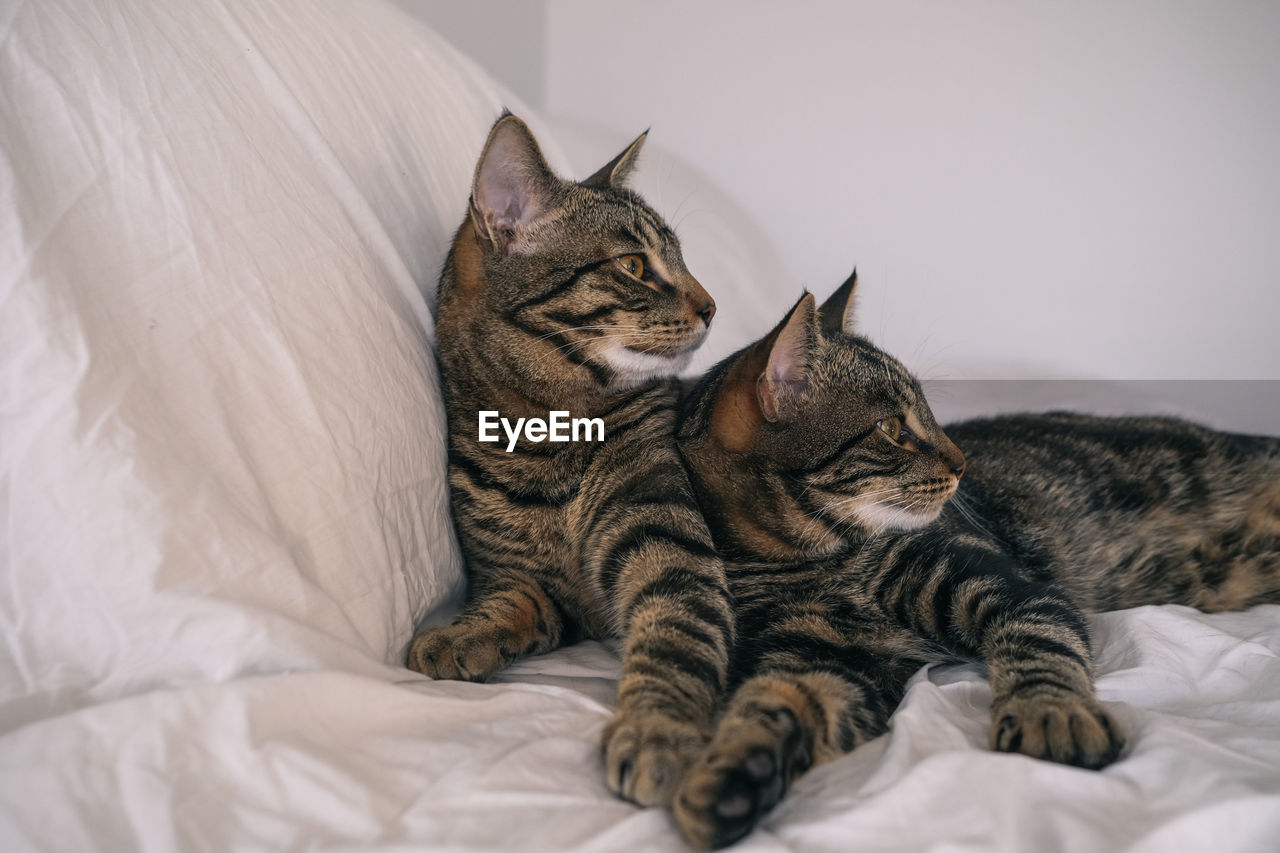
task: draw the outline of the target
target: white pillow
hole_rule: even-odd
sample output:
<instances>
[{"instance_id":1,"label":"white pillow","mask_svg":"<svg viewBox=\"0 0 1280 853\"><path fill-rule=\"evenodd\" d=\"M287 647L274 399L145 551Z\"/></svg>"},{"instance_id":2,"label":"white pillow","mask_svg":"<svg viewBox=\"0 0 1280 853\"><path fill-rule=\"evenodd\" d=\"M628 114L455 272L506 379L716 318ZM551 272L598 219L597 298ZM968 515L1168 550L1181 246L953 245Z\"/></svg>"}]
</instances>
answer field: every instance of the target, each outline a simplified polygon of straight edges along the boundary
<instances>
[{"instance_id":1,"label":"white pillow","mask_svg":"<svg viewBox=\"0 0 1280 853\"><path fill-rule=\"evenodd\" d=\"M447 510L444 428L428 306L443 255L464 212L470 177L487 130L510 97L444 42L389 4L307 0L201 3L131 0L88 15L56 2L22 4L11 14L0 62L0 180L5 201L0 223L0 352L7 374L0 431L0 508L5 582L0 587L0 732L51 713L150 689L257 673L328 667L375 670L398 664L416 620L461 589L460 562Z\"/></svg>"}]
</instances>

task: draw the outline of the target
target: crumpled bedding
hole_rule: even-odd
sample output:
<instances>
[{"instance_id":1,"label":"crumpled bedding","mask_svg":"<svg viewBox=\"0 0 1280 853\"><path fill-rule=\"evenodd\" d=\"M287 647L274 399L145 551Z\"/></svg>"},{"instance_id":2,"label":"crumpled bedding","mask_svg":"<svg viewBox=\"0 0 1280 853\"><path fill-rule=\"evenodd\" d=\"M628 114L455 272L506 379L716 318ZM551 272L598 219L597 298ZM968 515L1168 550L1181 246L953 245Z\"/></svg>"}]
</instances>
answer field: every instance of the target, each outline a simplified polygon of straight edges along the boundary
<instances>
[{"instance_id":1,"label":"crumpled bedding","mask_svg":"<svg viewBox=\"0 0 1280 853\"><path fill-rule=\"evenodd\" d=\"M605 790L596 746L616 692L617 648L589 642L517 664L490 684L432 683L399 666L415 622L450 618L462 577L446 508L442 411L433 359L432 291L486 130L505 103L529 119L557 169L584 176L614 153L592 141L560 147L549 128L439 38L387 3L338 0L27 0L0 11L0 361L5 366L0 418L0 850L679 850L669 815L619 802ZM1280 606L1235 615L1153 607L1095 618L1100 692L1131 736L1126 759L1098 774L985 751L989 690L972 667L935 667L917 675L888 735L806 776L741 850L883 850L1274 849L1280 823ZM779 285L767 246L711 191L681 231L693 268L721 303L706 362L760 335L772 322L756 295ZM642 191L680 204L698 190L641 169Z\"/></svg>"},{"instance_id":2,"label":"crumpled bedding","mask_svg":"<svg viewBox=\"0 0 1280 853\"><path fill-rule=\"evenodd\" d=\"M392 667L375 676L329 671L270 675L145 694L28 725L0 739L0 840L6 850L130 849L535 850L667 850L682 846L666 811L637 809L612 797L604 788L596 740L609 715L618 664L614 649L586 643L519 663L491 684L431 682ZM973 666L937 666L916 675L887 735L802 777L788 797L739 848L745 851L843 850L1271 850L1280 827L1280 606L1265 605L1244 613L1207 615L1183 607L1148 607L1096 617L1100 695L1128 732L1129 746L1122 761L1098 773L984 750L991 692Z\"/></svg>"}]
</instances>

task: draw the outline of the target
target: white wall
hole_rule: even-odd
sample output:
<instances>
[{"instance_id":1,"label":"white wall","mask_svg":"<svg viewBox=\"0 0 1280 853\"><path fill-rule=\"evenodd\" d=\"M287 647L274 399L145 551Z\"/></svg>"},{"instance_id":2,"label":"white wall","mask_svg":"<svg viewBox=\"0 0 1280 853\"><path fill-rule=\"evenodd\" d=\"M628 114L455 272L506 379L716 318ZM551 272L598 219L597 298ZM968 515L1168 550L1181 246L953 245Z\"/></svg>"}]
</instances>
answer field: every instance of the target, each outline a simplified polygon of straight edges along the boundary
<instances>
[{"instance_id":1,"label":"white wall","mask_svg":"<svg viewBox=\"0 0 1280 853\"><path fill-rule=\"evenodd\" d=\"M449 40L451 44L475 60L497 79L532 106L539 107L544 103L546 28L548 17L546 0L391 0L397 5L421 19Z\"/></svg>"},{"instance_id":2,"label":"white wall","mask_svg":"<svg viewBox=\"0 0 1280 853\"><path fill-rule=\"evenodd\" d=\"M823 296L858 264L864 330L928 377L1280 378L1280 3L1158 0L1115 2L816 2L547 0L545 105L553 113L631 134L652 124L651 139L701 168L754 215L775 241L787 275L766 298L781 312L805 285Z\"/></svg>"}]
</instances>

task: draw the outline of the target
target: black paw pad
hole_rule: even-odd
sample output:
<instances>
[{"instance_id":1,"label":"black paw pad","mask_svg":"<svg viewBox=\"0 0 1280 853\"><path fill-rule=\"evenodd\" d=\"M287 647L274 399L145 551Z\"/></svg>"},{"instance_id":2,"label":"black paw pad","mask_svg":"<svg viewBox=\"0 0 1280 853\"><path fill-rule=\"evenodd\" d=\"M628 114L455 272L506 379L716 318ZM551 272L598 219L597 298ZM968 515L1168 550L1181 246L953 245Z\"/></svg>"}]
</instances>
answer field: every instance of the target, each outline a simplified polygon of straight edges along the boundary
<instances>
[{"instance_id":1,"label":"black paw pad","mask_svg":"<svg viewBox=\"0 0 1280 853\"><path fill-rule=\"evenodd\" d=\"M726 779L716 800L714 810L716 818L714 837L714 847L721 847L733 843L747 834L754 828L760 814L758 790L757 786L742 772L734 772Z\"/></svg>"},{"instance_id":2,"label":"black paw pad","mask_svg":"<svg viewBox=\"0 0 1280 853\"><path fill-rule=\"evenodd\" d=\"M749 777L756 781L764 781L776 773L777 765L772 753L766 750L756 750L744 763L743 768Z\"/></svg>"},{"instance_id":3,"label":"black paw pad","mask_svg":"<svg viewBox=\"0 0 1280 853\"><path fill-rule=\"evenodd\" d=\"M780 801L784 792L785 783L776 755L766 747L753 750L734 770L727 775L715 804L715 813L718 822L716 836L717 846L729 844L750 832L761 817Z\"/></svg>"},{"instance_id":4,"label":"black paw pad","mask_svg":"<svg viewBox=\"0 0 1280 853\"><path fill-rule=\"evenodd\" d=\"M752 812L754 805L750 796L744 791L723 792L715 805L716 815L720 818L728 820L738 820L746 817Z\"/></svg>"}]
</instances>

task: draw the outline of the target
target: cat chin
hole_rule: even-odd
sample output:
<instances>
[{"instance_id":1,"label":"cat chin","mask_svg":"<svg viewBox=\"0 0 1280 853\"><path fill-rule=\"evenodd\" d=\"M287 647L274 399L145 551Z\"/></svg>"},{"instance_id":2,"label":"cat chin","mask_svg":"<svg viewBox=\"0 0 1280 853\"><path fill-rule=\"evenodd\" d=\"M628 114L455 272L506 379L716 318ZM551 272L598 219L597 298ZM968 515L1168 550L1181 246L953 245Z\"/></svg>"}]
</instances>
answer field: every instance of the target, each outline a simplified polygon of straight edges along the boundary
<instances>
[{"instance_id":1,"label":"cat chin","mask_svg":"<svg viewBox=\"0 0 1280 853\"><path fill-rule=\"evenodd\" d=\"M618 375L613 387L630 387L653 379L674 376L687 366L697 346L691 346L673 355L664 355L638 352L620 344L616 344L601 352L599 357Z\"/></svg>"},{"instance_id":2,"label":"cat chin","mask_svg":"<svg viewBox=\"0 0 1280 853\"><path fill-rule=\"evenodd\" d=\"M852 514L855 522L873 535L889 531L904 531L917 529L934 521L941 514L942 505L924 510L909 510L884 504L874 501L857 505Z\"/></svg>"}]
</instances>

